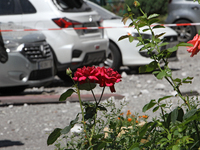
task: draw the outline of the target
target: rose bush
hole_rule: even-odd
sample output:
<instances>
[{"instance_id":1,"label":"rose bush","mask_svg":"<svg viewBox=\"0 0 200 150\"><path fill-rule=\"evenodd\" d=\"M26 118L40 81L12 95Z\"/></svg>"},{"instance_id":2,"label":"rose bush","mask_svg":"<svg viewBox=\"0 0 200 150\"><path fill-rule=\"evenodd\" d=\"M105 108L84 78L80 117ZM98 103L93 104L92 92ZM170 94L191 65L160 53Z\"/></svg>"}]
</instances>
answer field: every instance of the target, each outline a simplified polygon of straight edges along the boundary
<instances>
[{"instance_id":1,"label":"rose bush","mask_svg":"<svg viewBox=\"0 0 200 150\"><path fill-rule=\"evenodd\" d=\"M53 144L56 140L58 143L54 145L60 150L63 149L78 149L113 150L117 149L124 150L138 150L142 149L147 150L195 150L200 149L200 134L199 130L200 126L200 112L198 99L195 99L188 96L184 96L179 87L188 83L192 83L193 77L187 77L182 79L178 78L173 78L173 73L169 66L168 58L174 51L178 50L179 45L188 47L188 51L193 56L197 54L200 50L199 41L199 35L196 35L193 40L192 40L187 43L180 43L174 47L161 50L162 47L168 44L161 38L164 32L156 36L153 29L160 28L164 28L163 26L158 24L154 25L154 23L158 22L158 14L153 14L149 16L142 11L139 1L135 1L134 5L140 10L143 15L134 20L130 7L127 8L128 13L124 15L122 20L125 24L128 19L132 20L130 27L134 27L139 32L139 37L134 37L131 35L125 35L119 38L119 40L124 40L128 38L131 43L134 40L138 40L138 46L142 46L140 50L147 50L152 60L150 64L140 67L138 72L151 72L158 80L165 79L176 93L176 96L170 95L166 95L157 100L153 99L142 108L143 112L152 109L153 112L160 110L161 114L157 117L147 121L149 116L145 115L141 116L137 114L132 114L130 110L127 111L125 117L123 116L124 112L121 112L121 108L116 108L112 100L102 103L101 100L105 87L110 87L111 92L115 92L114 84L121 81L121 75L117 72L110 68L100 67L85 67L77 69L73 78L70 69L66 70L74 81L74 86L61 95L59 100L64 101L74 93L78 94L81 111L82 112L77 114L76 118L70 122L70 124L63 129L57 127L49 136L47 142L48 145ZM91 90L95 103L85 102L81 101L80 90ZM74 134L71 136L66 136L75 124L81 124L83 131L79 134ZM101 98L97 100L93 91L97 84L103 88ZM168 99L177 101L181 100L181 103L172 110L170 110L167 101ZM142 30L143 32L150 31L152 34L151 39L145 39L140 32ZM59 138L67 140L64 147L59 143ZM141 119L144 123L140 125ZM78 118L81 113L81 119ZM127 105L122 103L122 106Z\"/></svg>"}]
</instances>

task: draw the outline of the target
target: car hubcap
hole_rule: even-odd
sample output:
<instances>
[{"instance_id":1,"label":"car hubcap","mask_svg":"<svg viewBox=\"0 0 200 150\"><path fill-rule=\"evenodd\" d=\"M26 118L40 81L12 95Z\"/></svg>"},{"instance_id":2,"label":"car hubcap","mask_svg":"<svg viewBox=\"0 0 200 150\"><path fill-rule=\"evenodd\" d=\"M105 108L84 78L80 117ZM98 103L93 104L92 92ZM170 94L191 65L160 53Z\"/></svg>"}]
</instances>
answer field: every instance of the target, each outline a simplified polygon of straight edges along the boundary
<instances>
[{"instance_id":1,"label":"car hubcap","mask_svg":"<svg viewBox=\"0 0 200 150\"><path fill-rule=\"evenodd\" d=\"M178 34L178 40L181 42L189 41L192 35L192 31L191 27L187 26L180 26L173 29L175 29L175 30Z\"/></svg>"}]
</instances>

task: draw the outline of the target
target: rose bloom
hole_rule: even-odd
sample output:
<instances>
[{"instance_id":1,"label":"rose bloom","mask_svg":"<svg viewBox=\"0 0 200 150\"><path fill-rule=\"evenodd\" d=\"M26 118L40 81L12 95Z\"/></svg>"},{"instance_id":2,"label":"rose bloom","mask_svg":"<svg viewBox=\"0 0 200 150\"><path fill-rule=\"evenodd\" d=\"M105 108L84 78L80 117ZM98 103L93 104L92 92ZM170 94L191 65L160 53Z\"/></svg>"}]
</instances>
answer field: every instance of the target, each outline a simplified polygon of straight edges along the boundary
<instances>
[{"instance_id":1,"label":"rose bloom","mask_svg":"<svg viewBox=\"0 0 200 150\"><path fill-rule=\"evenodd\" d=\"M189 47L188 45L187 49L188 47L187 51L190 53L192 53L190 57L192 57L198 53L200 49L200 37L197 33L195 37L194 35L194 38L186 43L194 44L193 45L193 47Z\"/></svg>"},{"instance_id":2,"label":"rose bloom","mask_svg":"<svg viewBox=\"0 0 200 150\"><path fill-rule=\"evenodd\" d=\"M110 87L111 92L116 92L114 86L114 84L120 82L122 77L121 76L118 72L113 70L112 68L98 67L97 68L97 69L99 73L100 74L96 77L100 80L98 82L100 86L100 87L104 87L106 86Z\"/></svg>"},{"instance_id":3,"label":"rose bloom","mask_svg":"<svg viewBox=\"0 0 200 150\"><path fill-rule=\"evenodd\" d=\"M97 77L99 73L98 72L94 66L92 67L85 67L85 66L82 68L78 68L77 70L74 74L73 80L79 82L81 84L88 82L87 80L89 79L90 80L88 81L93 83L98 81L98 78Z\"/></svg>"}]
</instances>

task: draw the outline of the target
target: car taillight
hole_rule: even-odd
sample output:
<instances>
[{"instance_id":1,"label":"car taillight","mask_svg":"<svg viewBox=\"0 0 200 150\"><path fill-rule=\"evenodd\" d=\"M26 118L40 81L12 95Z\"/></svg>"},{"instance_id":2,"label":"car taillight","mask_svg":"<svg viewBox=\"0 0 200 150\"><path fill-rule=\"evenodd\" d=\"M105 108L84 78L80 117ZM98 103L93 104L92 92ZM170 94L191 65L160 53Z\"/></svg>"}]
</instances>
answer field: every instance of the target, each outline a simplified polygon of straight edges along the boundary
<instances>
[{"instance_id":1,"label":"car taillight","mask_svg":"<svg viewBox=\"0 0 200 150\"><path fill-rule=\"evenodd\" d=\"M64 18L54 18L56 19L52 19L54 23L56 23L60 28L64 28L73 27L76 25L82 24L78 22L77 22Z\"/></svg>"}]
</instances>

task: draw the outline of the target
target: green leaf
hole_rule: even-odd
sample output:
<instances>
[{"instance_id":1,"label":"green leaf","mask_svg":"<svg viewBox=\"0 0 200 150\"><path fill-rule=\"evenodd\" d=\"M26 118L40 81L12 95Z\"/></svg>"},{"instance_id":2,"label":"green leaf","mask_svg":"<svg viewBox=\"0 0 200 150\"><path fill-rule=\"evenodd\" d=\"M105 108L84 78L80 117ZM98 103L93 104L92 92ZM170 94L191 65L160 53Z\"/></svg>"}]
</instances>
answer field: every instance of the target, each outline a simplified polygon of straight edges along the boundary
<instances>
[{"instance_id":1,"label":"green leaf","mask_svg":"<svg viewBox=\"0 0 200 150\"><path fill-rule=\"evenodd\" d=\"M197 111L197 109L193 109L189 111L183 116L183 120L187 119L194 115Z\"/></svg>"},{"instance_id":2,"label":"green leaf","mask_svg":"<svg viewBox=\"0 0 200 150\"><path fill-rule=\"evenodd\" d=\"M172 81L174 81L179 83L180 81L181 83L181 79L177 78Z\"/></svg>"},{"instance_id":3,"label":"green leaf","mask_svg":"<svg viewBox=\"0 0 200 150\"><path fill-rule=\"evenodd\" d=\"M49 136L47 140L47 145L51 145L60 137L61 133L60 131L63 129L57 128L55 129L54 130Z\"/></svg>"},{"instance_id":4,"label":"green leaf","mask_svg":"<svg viewBox=\"0 0 200 150\"><path fill-rule=\"evenodd\" d=\"M140 42L143 41L142 37L137 37L137 38Z\"/></svg>"},{"instance_id":5,"label":"green leaf","mask_svg":"<svg viewBox=\"0 0 200 150\"><path fill-rule=\"evenodd\" d=\"M160 28L166 28L162 25L155 25L153 28L153 29Z\"/></svg>"},{"instance_id":6,"label":"green leaf","mask_svg":"<svg viewBox=\"0 0 200 150\"><path fill-rule=\"evenodd\" d=\"M140 66L139 69L139 73L145 73L146 71L146 65L144 66Z\"/></svg>"},{"instance_id":7,"label":"green leaf","mask_svg":"<svg viewBox=\"0 0 200 150\"><path fill-rule=\"evenodd\" d=\"M171 119L172 123L175 123L177 119L178 115L178 108L176 108L172 111L171 115Z\"/></svg>"},{"instance_id":8,"label":"green leaf","mask_svg":"<svg viewBox=\"0 0 200 150\"><path fill-rule=\"evenodd\" d=\"M158 46L160 47L170 44L167 42L163 42L165 43L162 43Z\"/></svg>"},{"instance_id":9,"label":"green leaf","mask_svg":"<svg viewBox=\"0 0 200 150\"><path fill-rule=\"evenodd\" d=\"M97 108L101 111L107 111L107 109L103 106L98 106Z\"/></svg>"},{"instance_id":10,"label":"green leaf","mask_svg":"<svg viewBox=\"0 0 200 150\"><path fill-rule=\"evenodd\" d=\"M160 20L156 18L154 18L148 21L148 25L150 25L154 23L156 23Z\"/></svg>"},{"instance_id":11,"label":"green leaf","mask_svg":"<svg viewBox=\"0 0 200 150\"><path fill-rule=\"evenodd\" d=\"M157 35L155 35L155 38L158 38L165 34L165 32Z\"/></svg>"},{"instance_id":12,"label":"green leaf","mask_svg":"<svg viewBox=\"0 0 200 150\"><path fill-rule=\"evenodd\" d=\"M175 46L171 48L166 49L170 52L174 52L178 50L178 48L179 47Z\"/></svg>"},{"instance_id":13,"label":"green leaf","mask_svg":"<svg viewBox=\"0 0 200 150\"><path fill-rule=\"evenodd\" d=\"M136 46L137 47L143 45L143 43L142 42L138 42Z\"/></svg>"},{"instance_id":14,"label":"green leaf","mask_svg":"<svg viewBox=\"0 0 200 150\"><path fill-rule=\"evenodd\" d=\"M171 96L165 96L161 98L158 99L158 103L162 102L161 101L171 97L173 97L173 95L169 95Z\"/></svg>"},{"instance_id":15,"label":"green leaf","mask_svg":"<svg viewBox=\"0 0 200 150\"><path fill-rule=\"evenodd\" d=\"M162 72L159 72L157 76L156 75L157 79L161 79L166 76L166 73L164 71L160 71Z\"/></svg>"},{"instance_id":16,"label":"green leaf","mask_svg":"<svg viewBox=\"0 0 200 150\"><path fill-rule=\"evenodd\" d=\"M167 136L168 140L171 140L171 134L168 134Z\"/></svg>"},{"instance_id":17,"label":"green leaf","mask_svg":"<svg viewBox=\"0 0 200 150\"><path fill-rule=\"evenodd\" d=\"M133 21L132 23L129 24L128 27L133 27L134 25Z\"/></svg>"},{"instance_id":18,"label":"green leaf","mask_svg":"<svg viewBox=\"0 0 200 150\"><path fill-rule=\"evenodd\" d=\"M143 112L145 112L151 108L156 104L155 100L151 100L150 102L143 107Z\"/></svg>"},{"instance_id":19,"label":"green leaf","mask_svg":"<svg viewBox=\"0 0 200 150\"><path fill-rule=\"evenodd\" d=\"M186 43L182 42L181 41L178 45L177 43L177 46L184 46L193 47L193 44Z\"/></svg>"},{"instance_id":20,"label":"green leaf","mask_svg":"<svg viewBox=\"0 0 200 150\"><path fill-rule=\"evenodd\" d=\"M192 83L192 81L190 81L194 78L192 77L186 77L188 78L184 78L182 81L182 83ZM189 80L189 81L188 82L188 80Z\"/></svg>"},{"instance_id":21,"label":"green leaf","mask_svg":"<svg viewBox=\"0 0 200 150\"><path fill-rule=\"evenodd\" d=\"M153 122L147 122L149 123L145 123L145 124L139 131L139 136L142 137L144 136L149 128L149 127L153 126L154 128L155 123Z\"/></svg>"},{"instance_id":22,"label":"green leaf","mask_svg":"<svg viewBox=\"0 0 200 150\"><path fill-rule=\"evenodd\" d=\"M66 134L70 132L68 131L72 130L70 129L73 128L76 123L78 123L78 118L79 120L78 114L75 119L71 121L69 126L67 126L59 132L62 134Z\"/></svg>"},{"instance_id":23,"label":"green leaf","mask_svg":"<svg viewBox=\"0 0 200 150\"><path fill-rule=\"evenodd\" d=\"M159 14L152 14L146 19L149 19L154 18L159 16Z\"/></svg>"},{"instance_id":24,"label":"green leaf","mask_svg":"<svg viewBox=\"0 0 200 150\"><path fill-rule=\"evenodd\" d=\"M59 101L64 101L69 97L75 92L73 89L69 89L61 95L59 99Z\"/></svg>"},{"instance_id":25,"label":"green leaf","mask_svg":"<svg viewBox=\"0 0 200 150\"><path fill-rule=\"evenodd\" d=\"M139 143L135 143L127 150L138 150L136 149L140 147L138 147L139 145ZM139 150L141 149L137 149Z\"/></svg>"},{"instance_id":26,"label":"green leaf","mask_svg":"<svg viewBox=\"0 0 200 150\"><path fill-rule=\"evenodd\" d=\"M140 28L146 26L147 24L143 21L139 20L141 21L138 21L136 25Z\"/></svg>"},{"instance_id":27,"label":"green leaf","mask_svg":"<svg viewBox=\"0 0 200 150\"><path fill-rule=\"evenodd\" d=\"M124 39L129 38L129 35L125 35L121 36L118 40L119 41Z\"/></svg>"},{"instance_id":28,"label":"green leaf","mask_svg":"<svg viewBox=\"0 0 200 150\"><path fill-rule=\"evenodd\" d=\"M177 120L181 122L183 121L184 112L182 108L180 107L178 107L178 115Z\"/></svg>"},{"instance_id":29,"label":"green leaf","mask_svg":"<svg viewBox=\"0 0 200 150\"><path fill-rule=\"evenodd\" d=\"M148 28L146 29L141 30L144 32L145 32L151 29Z\"/></svg>"},{"instance_id":30,"label":"green leaf","mask_svg":"<svg viewBox=\"0 0 200 150\"><path fill-rule=\"evenodd\" d=\"M129 36L129 42L131 42L136 38L130 35Z\"/></svg>"},{"instance_id":31,"label":"green leaf","mask_svg":"<svg viewBox=\"0 0 200 150\"><path fill-rule=\"evenodd\" d=\"M142 65L139 69L139 73L150 72L151 72L157 68L158 66L158 65L156 61L152 61L150 64L143 66Z\"/></svg>"},{"instance_id":32,"label":"green leaf","mask_svg":"<svg viewBox=\"0 0 200 150\"><path fill-rule=\"evenodd\" d=\"M85 90L89 91L95 88L96 87L96 83L85 83L83 84L79 84L78 87L79 90Z\"/></svg>"},{"instance_id":33,"label":"green leaf","mask_svg":"<svg viewBox=\"0 0 200 150\"><path fill-rule=\"evenodd\" d=\"M85 117L84 115L85 120L92 119L96 113L96 107L94 106L90 106L86 108L86 112Z\"/></svg>"},{"instance_id":34,"label":"green leaf","mask_svg":"<svg viewBox=\"0 0 200 150\"><path fill-rule=\"evenodd\" d=\"M105 148L106 144L105 142L101 142L101 143L97 145L97 150L103 150L101 149Z\"/></svg>"},{"instance_id":35,"label":"green leaf","mask_svg":"<svg viewBox=\"0 0 200 150\"><path fill-rule=\"evenodd\" d=\"M160 105L160 107L165 107L166 105L167 104L164 104Z\"/></svg>"},{"instance_id":36,"label":"green leaf","mask_svg":"<svg viewBox=\"0 0 200 150\"><path fill-rule=\"evenodd\" d=\"M180 150L180 147L177 145L173 145L172 150Z\"/></svg>"},{"instance_id":37,"label":"green leaf","mask_svg":"<svg viewBox=\"0 0 200 150\"><path fill-rule=\"evenodd\" d=\"M159 106L156 106L153 110L153 112L156 112L159 108Z\"/></svg>"}]
</instances>

